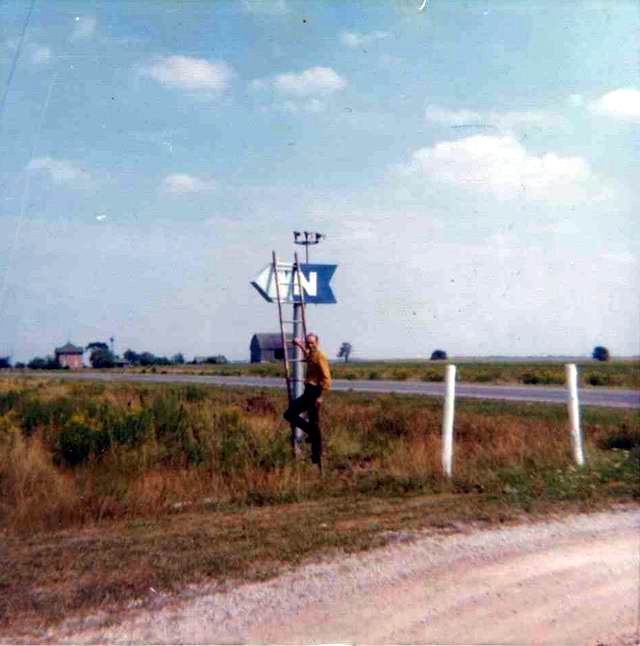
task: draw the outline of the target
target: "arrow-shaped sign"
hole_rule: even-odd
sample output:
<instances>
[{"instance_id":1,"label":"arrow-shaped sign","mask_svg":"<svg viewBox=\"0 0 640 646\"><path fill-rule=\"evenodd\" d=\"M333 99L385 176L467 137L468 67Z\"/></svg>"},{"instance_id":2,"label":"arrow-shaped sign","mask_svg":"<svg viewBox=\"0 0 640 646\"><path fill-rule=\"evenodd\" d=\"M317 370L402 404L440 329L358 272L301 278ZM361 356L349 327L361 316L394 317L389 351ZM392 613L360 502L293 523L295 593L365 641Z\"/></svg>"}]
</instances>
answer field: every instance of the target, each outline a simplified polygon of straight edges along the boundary
<instances>
[{"instance_id":1,"label":"arrow-shaped sign","mask_svg":"<svg viewBox=\"0 0 640 646\"><path fill-rule=\"evenodd\" d=\"M284 303L297 303L301 302L297 276L294 276L293 265L289 263L277 263L277 275L272 264L266 266L251 283L268 302L275 302L277 299L276 274L280 290L280 297ZM300 264L300 283L302 287L305 303L316 304L322 304L337 303L329 283L337 267L336 265L313 264Z\"/></svg>"}]
</instances>

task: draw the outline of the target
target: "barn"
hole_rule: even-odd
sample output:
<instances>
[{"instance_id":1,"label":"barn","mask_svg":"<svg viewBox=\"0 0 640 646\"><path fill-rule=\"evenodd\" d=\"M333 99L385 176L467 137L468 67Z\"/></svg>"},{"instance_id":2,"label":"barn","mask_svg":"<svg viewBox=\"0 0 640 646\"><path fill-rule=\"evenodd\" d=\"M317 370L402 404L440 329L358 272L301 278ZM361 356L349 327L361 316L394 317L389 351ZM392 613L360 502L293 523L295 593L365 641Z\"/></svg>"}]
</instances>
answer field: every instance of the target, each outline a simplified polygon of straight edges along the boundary
<instances>
[{"instance_id":1,"label":"barn","mask_svg":"<svg viewBox=\"0 0 640 646\"><path fill-rule=\"evenodd\" d=\"M250 363L257 363L269 361L282 361L284 357L281 334L279 333L257 333L253 335L250 344ZM294 347L289 347L289 355L292 359L294 355ZM286 336L288 342L292 341L293 337L289 332Z\"/></svg>"},{"instance_id":2,"label":"barn","mask_svg":"<svg viewBox=\"0 0 640 646\"><path fill-rule=\"evenodd\" d=\"M66 344L55 349L55 355L58 363L62 368L77 369L84 368L83 359L84 348L75 346L68 341Z\"/></svg>"}]
</instances>

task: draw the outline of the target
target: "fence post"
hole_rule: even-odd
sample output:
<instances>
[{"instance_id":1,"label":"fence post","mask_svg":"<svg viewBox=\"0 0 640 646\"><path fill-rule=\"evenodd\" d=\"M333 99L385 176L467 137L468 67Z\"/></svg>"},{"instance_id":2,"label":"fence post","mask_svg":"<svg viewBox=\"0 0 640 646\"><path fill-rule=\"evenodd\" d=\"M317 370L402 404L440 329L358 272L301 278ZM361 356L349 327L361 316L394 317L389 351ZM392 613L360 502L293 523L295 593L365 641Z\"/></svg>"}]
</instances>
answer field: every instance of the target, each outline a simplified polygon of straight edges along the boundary
<instances>
[{"instance_id":1,"label":"fence post","mask_svg":"<svg viewBox=\"0 0 640 646\"><path fill-rule=\"evenodd\" d=\"M584 464L584 460L582 436L580 426L579 406L577 382L577 368L575 364L566 364L565 368L568 393L567 403L571 429L571 438L574 461L580 466Z\"/></svg>"},{"instance_id":2,"label":"fence post","mask_svg":"<svg viewBox=\"0 0 640 646\"><path fill-rule=\"evenodd\" d=\"M449 479L452 475L453 434L454 409L455 399L455 389L456 365L448 365L446 368L445 391L444 413L442 427L442 467L444 473Z\"/></svg>"}]
</instances>

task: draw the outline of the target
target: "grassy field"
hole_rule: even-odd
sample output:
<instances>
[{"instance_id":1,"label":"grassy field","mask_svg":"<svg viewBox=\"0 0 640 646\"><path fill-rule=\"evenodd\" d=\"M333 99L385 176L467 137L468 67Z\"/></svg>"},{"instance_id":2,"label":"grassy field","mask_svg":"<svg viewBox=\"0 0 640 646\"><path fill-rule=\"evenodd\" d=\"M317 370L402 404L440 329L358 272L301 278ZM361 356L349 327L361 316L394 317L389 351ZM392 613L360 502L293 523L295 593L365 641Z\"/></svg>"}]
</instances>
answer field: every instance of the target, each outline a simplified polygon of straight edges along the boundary
<instances>
[{"instance_id":1,"label":"grassy field","mask_svg":"<svg viewBox=\"0 0 640 646\"><path fill-rule=\"evenodd\" d=\"M326 465L321 477L310 464L291 459L287 427L280 416L286 401L280 392L193 386L82 384L4 379L0 381L0 624L4 634L19 634L21 626L36 627L106 603L153 603L154 594L169 595L194 582L220 586L272 576L285 567L340 550L362 550L417 531L448 532L473 524L490 524L573 510L592 510L620 504L636 504L640 493L640 422L637 411L582 409L587 465L581 469L572 466L565 406L469 401L457 405L455 428L454 478L445 481L440 470L441 401L427 397L330 393L322 410Z\"/></svg>"},{"instance_id":2,"label":"grassy field","mask_svg":"<svg viewBox=\"0 0 640 646\"><path fill-rule=\"evenodd\" d=\"M564 362L536 361L471 362L455 360L451 361L458 366L458 380L469 383L561 385L565 383ZM333 376L338 379L361 380L411 380L431 382L440 382L444 380L446 362L413 361L399 362L332 362ZM640 361L618 361L602 362L585 360L577 363L581 385L587 387L594 386L633 388L640 388ZM265 363L259 364L231 363L220 365L189 365L149 368L134 367L127 370L134 372L183 373L237 376L283 376L284 372L281 363Z\"/></svg>"}]
</instances>

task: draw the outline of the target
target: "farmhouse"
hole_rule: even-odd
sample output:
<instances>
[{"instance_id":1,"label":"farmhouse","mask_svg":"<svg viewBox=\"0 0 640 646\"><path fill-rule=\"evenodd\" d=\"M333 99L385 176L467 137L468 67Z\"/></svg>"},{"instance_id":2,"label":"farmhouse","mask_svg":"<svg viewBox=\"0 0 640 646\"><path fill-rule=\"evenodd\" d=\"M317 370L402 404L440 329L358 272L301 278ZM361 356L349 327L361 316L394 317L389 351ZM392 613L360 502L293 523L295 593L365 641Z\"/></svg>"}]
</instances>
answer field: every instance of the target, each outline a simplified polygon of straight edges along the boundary
<instances>
[{"instance_id":1,"label":"farmhouse","mask_svg":"<svg viewBox=\"0 0 640 646\"><path fill-rule=\"evenodd\" d=\"M55 356L58 363L62 368L76 369L80 369L84 367L83 358L84 349L81 347L75 346L68 341L66 344L55 349Z\"/></svg>"},{"instance_id":2,"label":"farmhouse","mask_svg":"<svg viewBox=\"0 0 640 646\"><path fill-rule=\"evenodd\" d=\"M250 344L250 362L254 363L283 360L284 356L281 333L256 333L252 338ZM294 348L289 347L289 357L294 358ZM293 338L292 334L286 333L287 342L291 342Z\"/></svg>"}]
</instances>

